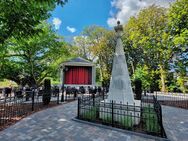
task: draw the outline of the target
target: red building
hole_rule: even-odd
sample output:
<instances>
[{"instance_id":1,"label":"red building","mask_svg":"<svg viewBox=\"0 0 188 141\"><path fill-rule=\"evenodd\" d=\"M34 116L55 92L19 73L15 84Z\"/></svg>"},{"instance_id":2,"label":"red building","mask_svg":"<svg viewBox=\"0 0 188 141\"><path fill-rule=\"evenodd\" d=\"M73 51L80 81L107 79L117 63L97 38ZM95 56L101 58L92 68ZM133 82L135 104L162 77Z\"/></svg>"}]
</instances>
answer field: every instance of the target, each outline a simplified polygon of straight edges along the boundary
<instances>
[{"instance_id":1,"label":"red building","mask_svg":"<svg viewBox=\"0 0 188 141\"><path fill-rule=\"evenodd\" d=\"M61 68L60 66L61 72L61 79L62 85L64 84L65 86L72 85L80 86L87 85L95 85L95 80L96 74L95 65L87 60L86 60L82 58L78 57L65 62L61 64Z\"/></svg>"}]
</instances>

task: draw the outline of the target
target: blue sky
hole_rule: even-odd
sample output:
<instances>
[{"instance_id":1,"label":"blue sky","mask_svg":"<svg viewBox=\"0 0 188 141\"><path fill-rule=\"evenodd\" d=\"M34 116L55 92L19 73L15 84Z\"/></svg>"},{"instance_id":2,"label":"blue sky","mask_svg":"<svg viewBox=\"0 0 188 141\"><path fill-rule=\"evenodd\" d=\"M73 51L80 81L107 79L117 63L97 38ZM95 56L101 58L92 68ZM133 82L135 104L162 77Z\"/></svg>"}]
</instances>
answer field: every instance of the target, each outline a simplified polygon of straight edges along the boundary
<instances>
[{"instance_id":1,"label":"blue sky","mask_svg":"<svg viewBox=\"0 0 188 141\"><path fill-rule=\"evenodd\" d=\"M111 4L110 1L112 0L69 0L69 2L63 7L57 6L55 10L52 12L52 16L49 20L49 22L53 24L54 18L56 23L56 24L61 23L59 29L57 26L56 30L58 34L65 36L74 36L79 35L82 30L86 27L90 25L99 25L107 28L109 27L106 21L110 15L109 16L109 12L111 8Z\"/></svg>"},{"instance_id":2,"label":"blue sky","mask_svg":"<svg viewBox=\"0 0 188 141\"><path fill-rule=\"evenodd\" d=\"M147 7L153 4L159 5L164 7L168 7L170 2L172 2L175 0L68 0L68 3L63 7L57 6L55 10L51 12L52 15L48 22L52 24L57 33L64 36L66 39L71 38L78 35L82 32L85 27L92 25L97 25L102 26L109 29L113 29L111 28L116 25L117 20L120 20L123 24L127 22L130 17L130 16L134 16L138 13L140 9Z\"/></svg>"}]
</instances>

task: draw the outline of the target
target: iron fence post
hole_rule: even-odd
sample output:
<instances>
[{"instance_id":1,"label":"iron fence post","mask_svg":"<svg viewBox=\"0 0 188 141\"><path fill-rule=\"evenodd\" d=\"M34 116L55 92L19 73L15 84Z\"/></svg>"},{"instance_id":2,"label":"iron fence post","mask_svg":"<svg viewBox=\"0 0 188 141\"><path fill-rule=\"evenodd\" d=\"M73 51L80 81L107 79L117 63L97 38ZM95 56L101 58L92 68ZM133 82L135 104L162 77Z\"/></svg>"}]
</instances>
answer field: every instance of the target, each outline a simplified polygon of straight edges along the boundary
<instances>
[{"instance_id":1,"label":"iron fence post","mask_svg":"<svg viewBox=\"0 0 188 141\"><path fill-rule=\"evenodd\" d=\"M162 110L160 105L159 109L160 117L160 123L161 131L160 129L161 133L161 137L166 137L166 135L164 129L162 119Z\"/></svg>"},{"instance_id":2,"label":"iron fence post","mask_svg":"<svg viewBox=\"0 0 188 141\"><path fill-rule=\"evenodd\" d=\"M59 104L59 93L58 91L57 98L57 104Z\"/></svg>"},{"instance_id":3,"label":"iron fence post","mask_svg":"<svg viewBox=\"0 0 188 141\"><path fill-rule=\"evenodd\" d=\"M95 95L96 94L92 93L93 105L94 107L95 105Z\"/></svg>"},{"instance_id":4,"label":"iron fence post","mask_svg":"<svg viewBox=\"0 0 188 141\"><path fill-rule=\"evenodd\" d=\"M64 92L63 90L61 98L61 102L64 102Z\"/></svg>"},{"instance_id":5,"label":"iron fence post","mask_svg":"<svg viewBox=\"0 0 188 141\"><path fill-rule=\"evenodd\" d=\"M35 93L33 89L32 94L32 111L34 111L34 95Z\"/></svg>"},{"instance_id":6,"label":"iron fence post","mask_svg":"<svg viewBox=\"0 0 188 141\"><path fill-rule=\"evenodd\" d=\"M104 101L104 95L105 93L104 88L103 86L102 95Z\"/></svg>"},{"instance_id":7,"label":"iron fence post","mask_svg":"<svg viewBox=\"0 0 188 141\"><path fill-rule=\"evenodd\" d=\"M112 103L112 127L114 127L114 104L113 106L114 102L113 99L111 105Z\"/></svg>"},{"instance_id":8,"label":"iron fence post","mask_svg":"<svg viewBox=\"0 0 188 141\"><path fill-rule=\"evenodd\" d=\"M78 103L77 112L77 116L79 120L80 118L80 97L78 97Z\"/></svg>"}]
</instances>

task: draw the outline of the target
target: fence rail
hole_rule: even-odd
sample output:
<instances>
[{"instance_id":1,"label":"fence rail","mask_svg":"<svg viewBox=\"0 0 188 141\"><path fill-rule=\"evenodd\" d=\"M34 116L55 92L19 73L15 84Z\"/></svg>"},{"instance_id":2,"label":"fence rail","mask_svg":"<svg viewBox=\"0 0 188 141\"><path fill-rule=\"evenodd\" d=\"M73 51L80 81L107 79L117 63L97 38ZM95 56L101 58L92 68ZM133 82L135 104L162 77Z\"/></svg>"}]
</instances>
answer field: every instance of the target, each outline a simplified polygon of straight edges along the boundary
<instances>
[{"instance_id":1,"label":"fence rail","mask_svg":"<svg viewBox=\"0 0 188 141\"><path fill-rule=\"evenodd\" d=\"M154 108L154 109L157 114L158 123L159 123L161 131L159 132L161 132L161 136L167 137L166 136L166 134L163 126L162 113L161 105L160 104L158 100L157 102L157 97L153 96Z\"/></svg>"},{"instance_id":2,"label":"fence rail","mask_svg":"<svg viewBox=\"0 0 188 141\"><path fill-rule=\"evenodd\" d=\"M1 130L10 125L16 122L22 118L34 112L41 110L45 108L51 107L57 105L61 102L70 101L76 100L78 96L80 97L84 97L87 95L92 95L88 93L82 93L79 91L75 91L75 88L71 88L73 89L65 89L65 92L64 90L62 94L59 90L60 89L52 89L50 99L51 99L49 105L44 105L43 102L43 97L44 91L42 90L25 91L19 90L15 91L14 93L10 91L10 92L4 95L2 94L0 94L0 130ZM94 92L98 94L98 95L103 93L101 91L99 92ZM102 96L103 98L105 97L103 96Z\"/></svg>"},{"instance_id":3,"label":"fence rail","mask_svg":"<svg viewBox=\"0 0 188 141\"><path fill-rule=\"evenodd\" d=\"M158 99L156 100L159 101L161 105L163 105L175 107L181 108L188 109L188 94L179 93L163 92L156 92L152 93L148 93L142 96L145 97L148 99L152 99L153 95L154 96Z\"/></svg>"},{"instance_id":4,"label":"fence rail","mask_svg":"<svg viewBox=\"0 0 188 141\"><path fill-rule=\"evenodd\" d=\"M134 131L138 132L145 133L166 138L166 135L163 127L162 120L162 112L160 102L159 104L157 100L154 96L153 98L154 103L148 102L146 100L142 101L140 106L136 106L135 104L131 105L128 103L124 104L120 103L116 103L115 101L108 101L104 100L105 98L99 95L97 96L93 95L91 96L78 98L78 109L77 118L79 119L102 124L109 125L115 127ZM106 94L105 97L107 97Z\"/></svg>"},{"instance_id":5,"label":"fence rail","mask_svg":"<svg viewBox=\"0 0 188 141\"><path fill-rule=\"evenodd\" d=\"M51 96L50 104L48 105L43 105L43 103L42 96L38 96L35 92L32 92L30 96L23 95L22 97L18 97L14 96L15 97L9 97L1 98L0 101L0 130L4 129L5 127L10 125L16 122L22 118L32 113L40 110L46 108L54 106L58 104L59 104L59 98L56 96Z\"/></svg>"}]
</instances>

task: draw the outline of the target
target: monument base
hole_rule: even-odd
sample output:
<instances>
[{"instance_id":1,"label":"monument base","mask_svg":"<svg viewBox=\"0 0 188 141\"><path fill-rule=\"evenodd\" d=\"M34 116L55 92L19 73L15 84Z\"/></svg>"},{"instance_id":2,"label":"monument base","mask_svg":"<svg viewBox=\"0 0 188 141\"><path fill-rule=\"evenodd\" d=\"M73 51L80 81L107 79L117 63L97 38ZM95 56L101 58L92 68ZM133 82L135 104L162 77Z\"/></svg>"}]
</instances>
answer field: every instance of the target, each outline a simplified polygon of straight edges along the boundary
<instances>
[{"instance_id":1,"label":"monument base","mask_svg":"<svg viewBox=\"0 0 188 141\"><path fill-rule=\"evenodd\" d=\"M135 104L131 105L127 105L126 103L114 103L113 106L113 114L112 111L112 103L106 99L106 100L101 101L100 103L99 118L103 120L108 122L108 121L112 120L112 114L113 116L113 120L119 124L126 127L131 127L140 123L141 109L141 101L139 100L134 100Z\"/></svg>"}]
</instances>

